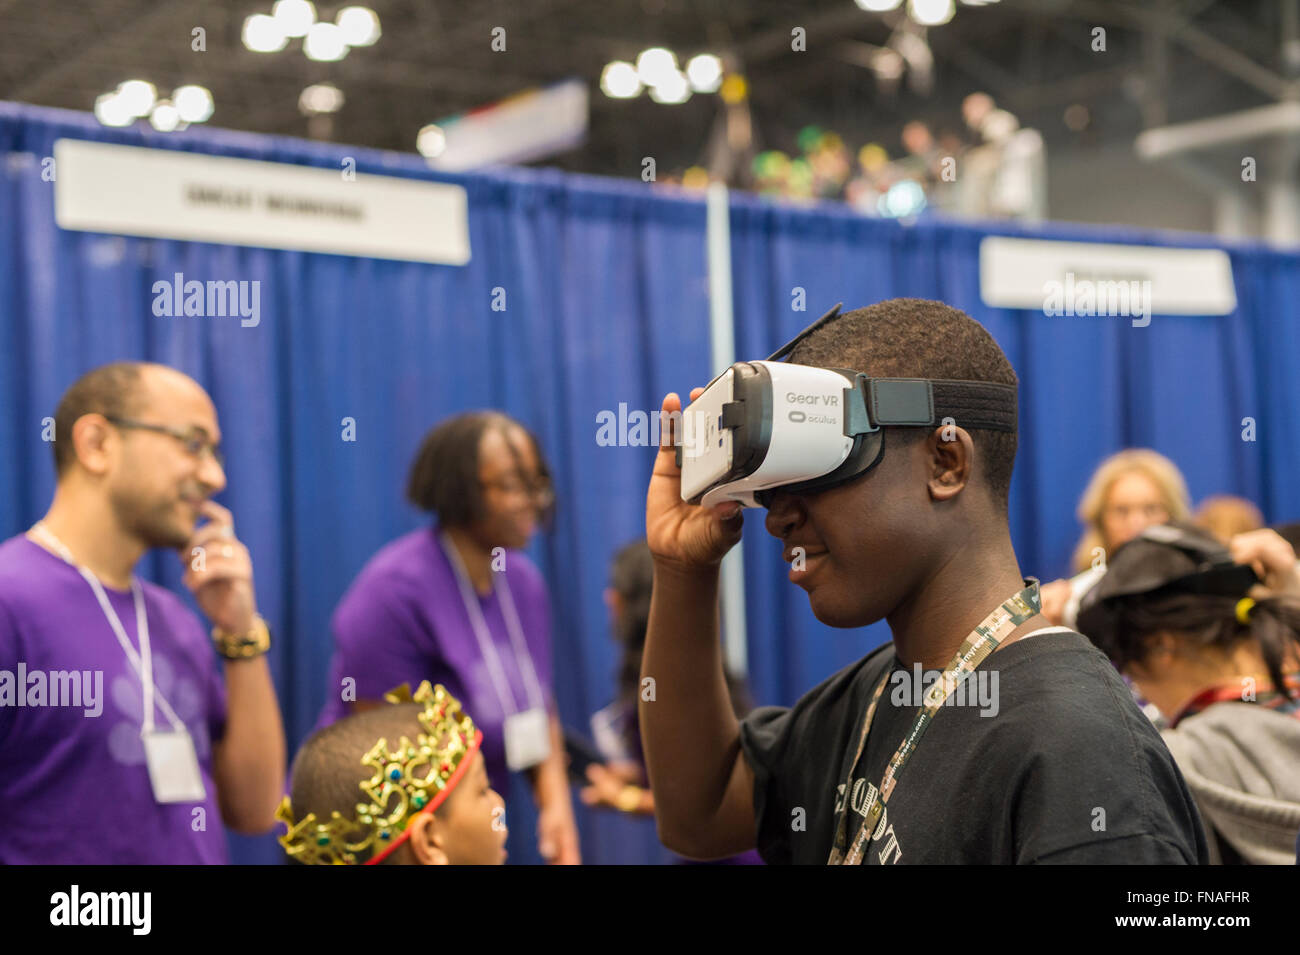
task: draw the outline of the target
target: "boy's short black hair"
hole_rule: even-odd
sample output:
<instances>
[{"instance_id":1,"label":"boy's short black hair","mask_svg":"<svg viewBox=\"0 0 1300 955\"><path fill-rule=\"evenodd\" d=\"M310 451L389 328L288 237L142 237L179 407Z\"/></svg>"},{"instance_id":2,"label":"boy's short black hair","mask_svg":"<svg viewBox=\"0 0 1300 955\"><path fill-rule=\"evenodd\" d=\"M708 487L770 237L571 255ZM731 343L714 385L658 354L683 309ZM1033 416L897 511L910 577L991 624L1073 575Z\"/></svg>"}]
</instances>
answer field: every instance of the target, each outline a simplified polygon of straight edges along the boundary
<instances>
[{"instance_id":1,"label":"boy's short black hair","mask_svg":"<svg viewBox=\"0 0 1300 955\"><path fill-rule=\"evenodd\" d=\"M419 703L385 704L347 716L314 733L303 745L294 760L291 772L290 798L295 819L300 820L312 812L319 822L327 822L335 810L348 821L355 818L357 804L366 798L358 786L375 773L374 768L361 763L361 759L382 737L394 749L403 735L413 742L424 729L418 718L425 708ZM358 853L358 862L365 862L374 852ZM400 853L396 852L383 861L388 862Z\"/></svg>"},{"instance_id":2,"label":"boy's short black hair","mask_svg":"<svg viewBox=\"0 0 1300 955\"><path fill-rule=\"evenodd\" d=\"M813 366L849 368L874 377L891 377L965 380L1018 385L1018 379L1009 361L989 332L969 315L940 301L896 297L865 308L845 312L804 339L790 356L791 362ZM969 429L995 506L1005 515L1009 510L1009 493L1017 445L1017 433L981 429ZM887 428L886 447L909 446L931 434L931 428Z\"/></svg>"},{"instance_id":3,"label":"boy's short black hair","mask_svg":"<svg viewBox=\"0 0 1300 955\"><path fill-rule=\"evenodd\" d=\"M537 458L540 478L549 479L550 471L535 435L516 420L499 411L483 410L458 414L441 422L426 435L410 468L407 485L407 499L421 510L435 514L444 527L464 527L481 519L486 512L479 476L479 449L484 433L493 429L505 432L517 428L525 434ZM550 518L553 507L545 516Z\"/></svg>"}]
</instances>

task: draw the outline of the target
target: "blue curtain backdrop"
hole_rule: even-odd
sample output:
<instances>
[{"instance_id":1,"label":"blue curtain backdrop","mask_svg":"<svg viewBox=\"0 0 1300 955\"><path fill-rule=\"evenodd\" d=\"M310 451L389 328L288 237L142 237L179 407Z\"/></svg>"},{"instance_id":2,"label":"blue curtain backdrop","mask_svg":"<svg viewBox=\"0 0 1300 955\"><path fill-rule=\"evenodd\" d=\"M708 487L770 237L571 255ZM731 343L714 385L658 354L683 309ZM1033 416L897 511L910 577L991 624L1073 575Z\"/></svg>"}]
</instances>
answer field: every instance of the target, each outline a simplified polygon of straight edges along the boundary
<instances>
[{"instance_id":1,"label":"blue curtain backdrop","mask_svg":"<svg viewBox=\"0 0 1300 955\"><path fill-rule=\"evenodd\" d=\"M253 554L260 607L277 635L271 663L292 749L302 741L325 700L331 612L356 572L381 545L424 520L401 499L406 467L427 427L449 414L475 407L500 407L535 429L556 474L561 506L554 529L531 548L551 587L557 698L564 722L578 729L612 697L615 651L601 595L613 551L643 533L644 492L652 449L597 446L597 413L654 411L666 390L685 391L710 379L704 203L624 183L529 170L435 177L417 157L213 130L174 134L106 129L84 114L0 104L0 454L0 536L18 534L48 507L54 475L40 426L70 382L90 367L123 358L162 361L193 375L213 395L225 434L229 487L221 496ZM1154 446L1182 466L1195 499L1221 491L1249 496L1272 522L1300 516L1300 452L1291 441L1300 407L1297 257L1252 246L1231 248L1239 308L1228 318L1157 317L1143 330L1116 319L1048 318L1039 313L986 309L978 295L978 242L989 232L1153 244L1210 245L1204 238L1057 227L1038 232L868 220L834 207L794 209L734 196L732 214L737 355L762 358L835 301L852 307L899 295L941 298L982 320L1006 350L1021 379L1021 445L1012 492L1012 533L1024 570L1047 579L1063 574L1078 531L1073 507L1098 460L1126 445ZM42 180L42 162L61 136L340 169L343 156L355 157L358 172L457 182L468 190L473 258L464 268L66 231L53 223L53 184ZM755 511L746 518L747 615L752 688L759 703L788 703L889 636L885 625L840 632L816 623ZM154 318L152 282L177 272L203 280L256 279L262 283L262 322L244 329L237 319ZM585 859L597 862L666 861L651 824L578 808ZM509 793L512 861L536 859L531 799L521 785ZM236 861L278 862L278 847L270 838L232 838ZM184 594L175 557L155 553L142 568L149 576ZM1258 421L1257 442L1241 441L1241 418ZM342 441L343 418L356 420L356 442ZM791 309L794 288L805 289L807 312ZM506 311L490 308L495 288L505 289Z\"/></svg>"},{"instance_id":2,"label":"blue curtain backdrop","mask_svg":"<svg viewBox=\"0 0 1300 955\"><path fill-rule=\"evenodd\" d=\"M41 439L41 422L70 383L91 367L119 358L164 361L195 377L213 396L223 429L230 483L219 499L235 513L237 532L252 551L260 607L277 637L271 660L291 748L309 732L325 700L331 613L353 577L377 548L426 519L402 500L406 468L427 428L449 414L476 407L500 407L535 430L555 472L560 504L554 530L538 539L531 551L551 586L557 700L565 723L585 732L589 715L612 699L616 654L602 594L614 550L644 533L644 492L654 452L648 447L598 447L597 412L658 410L655 396L709 373L703 204L663 199L636 185L528 171L462 178L432 176L420 158L218 131L192 130L181 136L107 129L81 114L0 104L0 310L0 451L0 535L17 534L43 513L54 489L50 449ZM42 180L42 162L62 136L341 169L342 156L355 156L358 172L460 182L469 192L472 261L459 267L63 231L53 221L53 184ZM260 280L262 322L246 329L237 319L157 318L152 313L152 284L177 272L204 280ZM584 851L592 862L665 861L650 820L629 821L578 807ZM531 797L522 784L508 796L512 861L537 860ZM184 595L177 558L159 552L142 571ZM235 838L234 857L242 861L279 861L274 840ZM344 417L356 420L356 443L342 441ZM497 287L505 291L505 311L490 307Z\"/></svg>"}]
</instances>

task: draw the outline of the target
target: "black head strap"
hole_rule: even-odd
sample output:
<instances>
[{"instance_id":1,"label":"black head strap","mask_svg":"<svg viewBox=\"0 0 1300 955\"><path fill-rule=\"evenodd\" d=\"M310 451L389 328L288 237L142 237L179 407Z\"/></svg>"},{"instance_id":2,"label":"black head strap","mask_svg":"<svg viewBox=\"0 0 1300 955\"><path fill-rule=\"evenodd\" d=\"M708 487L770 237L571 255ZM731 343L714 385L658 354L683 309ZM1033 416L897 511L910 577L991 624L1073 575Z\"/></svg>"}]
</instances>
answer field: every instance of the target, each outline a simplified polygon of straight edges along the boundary
<instances>
[{"instance_id":1,"label":"black head strap","mask_svg":"<svg viewBox=\"0 0 1300 955\"><path fill-rule=\"evenodd\" d=\"M1017 428L1017 388L1013 385L974 381L882 378L873 379L852 370L836 369L855 381L854 388L846 390L844 399L849 410L845 433L851 435L867 433L882 425L905 426L940 425L945 417L966 429L985 429L1014 433ZM767 361L782 361L807 337L839 316L844 303L838 303L770 356Z\"/></svg>"},{"instance_id":2,"label":"black head strap","mask_svg":"<svg viewBox=\"0 0 1300 955\"><path fill-rule=\"evenodd\" d=\"M949 380L870 378L860 373L856 375L854 387L845 389L844 398L848 411L844 433L851 436L870 432L881 426L933 426L942 424L945 418L951 418L955 424L966 429L982 429L1015 432L1017 424L1017 390L1015 385L986 382Z\"/></svg>"}]
</instances>

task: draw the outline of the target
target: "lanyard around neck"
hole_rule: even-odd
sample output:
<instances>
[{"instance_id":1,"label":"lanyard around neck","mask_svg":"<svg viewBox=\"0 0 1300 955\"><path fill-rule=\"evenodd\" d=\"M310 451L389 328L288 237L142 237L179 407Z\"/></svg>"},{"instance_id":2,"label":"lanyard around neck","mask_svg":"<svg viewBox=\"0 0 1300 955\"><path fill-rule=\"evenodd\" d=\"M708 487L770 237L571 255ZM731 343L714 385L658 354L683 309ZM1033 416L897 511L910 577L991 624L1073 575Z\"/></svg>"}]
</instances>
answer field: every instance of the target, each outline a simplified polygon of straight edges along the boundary
<instances>
[{"instance_id":1,"label":"lanyard around neck","mask_svg":"<svg viewBox=\"0 0 1300 955\"><path fill-rule=\"evenodd\" d=\"M887 671L875 689L861 729L858 745L844 784L843 798L828 864L860 864L868 841L876 827L901 773L931 721L960 682L977 668L983 661L1014 629L1040 612L1041 604L1038 581L1031 577L1023 590L1009 598L988 615L967 637L938 679L927 690L909 731L889 762L879 789L869 785L866 798L869 803L863 822L851 846L846 849L848 815L852 799L853 773L861 758L877 706L892 673Z\"/></svg>"},{"instance_id":2,"label":"lanyard around neck","mask_svg":"<svg viewBox=\"0 0 1300 955\"><path fill-rule=\"evenodd\" d=\"M155 728L154 711L154 696L175 730L182 730L184 726L162 694L156 690L153 682L151 649L146 611L142 591L135 576L131 577L130 585L135 611L140 650L138 654L132 645L116 612L109 601L101 583L93 573L77 563L70 551L42 522L37 522L30 531L48 543L63 560L77 570L90 586L95 595L103 613L129 662L141 680L143 700L142 736L153 733Z\"/></svg>"},{"instance_id":3,"label":"lanyard around neck","mask_svg":"<svg viewBox=\"0 0 1300 955\"><path fill-rule=\"evenodd\" d=\"M503 669L500 657L492 639L477 596L473 589L466 570L454 543L444 529L439 529L438 539L452 567L471 627L486 665L504 716L519 712L520 707ZM502 613L516 659L516 666L526 682L530 706L544 708L544 696L522 633L522 627L505 574L493 573L493 590L499 597Z\"/></svg>"}]
</instances>

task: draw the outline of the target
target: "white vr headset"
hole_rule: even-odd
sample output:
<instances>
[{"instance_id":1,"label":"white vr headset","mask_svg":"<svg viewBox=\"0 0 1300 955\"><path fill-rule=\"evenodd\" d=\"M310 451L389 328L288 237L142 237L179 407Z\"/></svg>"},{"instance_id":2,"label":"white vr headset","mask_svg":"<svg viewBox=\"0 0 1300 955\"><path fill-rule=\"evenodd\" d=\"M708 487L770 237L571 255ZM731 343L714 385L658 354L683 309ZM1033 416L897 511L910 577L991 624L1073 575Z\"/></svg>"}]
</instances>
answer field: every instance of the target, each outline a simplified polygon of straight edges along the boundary
<instances>
[{"instance_id":1,"label":"white vr headset","mask_svg":"<svg viewBox=\"0 0 1300 955\"><path fill-rule=\"evenodd\" d=\"M853 370L799 365L782 361L804 338L839 315L841 302L766 360L734 363L712 381L682 414L682 439L676 449L683 500L709 507L734 499L747 507L768 507L775 489L793 493L815 493L861 476L883 459L885 427L933 427L951 424L967 429L987 429L1015 433L1017 425L1017 388L1013 385L987 382L919 379L873 378Z\"/></svg>"}]
</instances>

